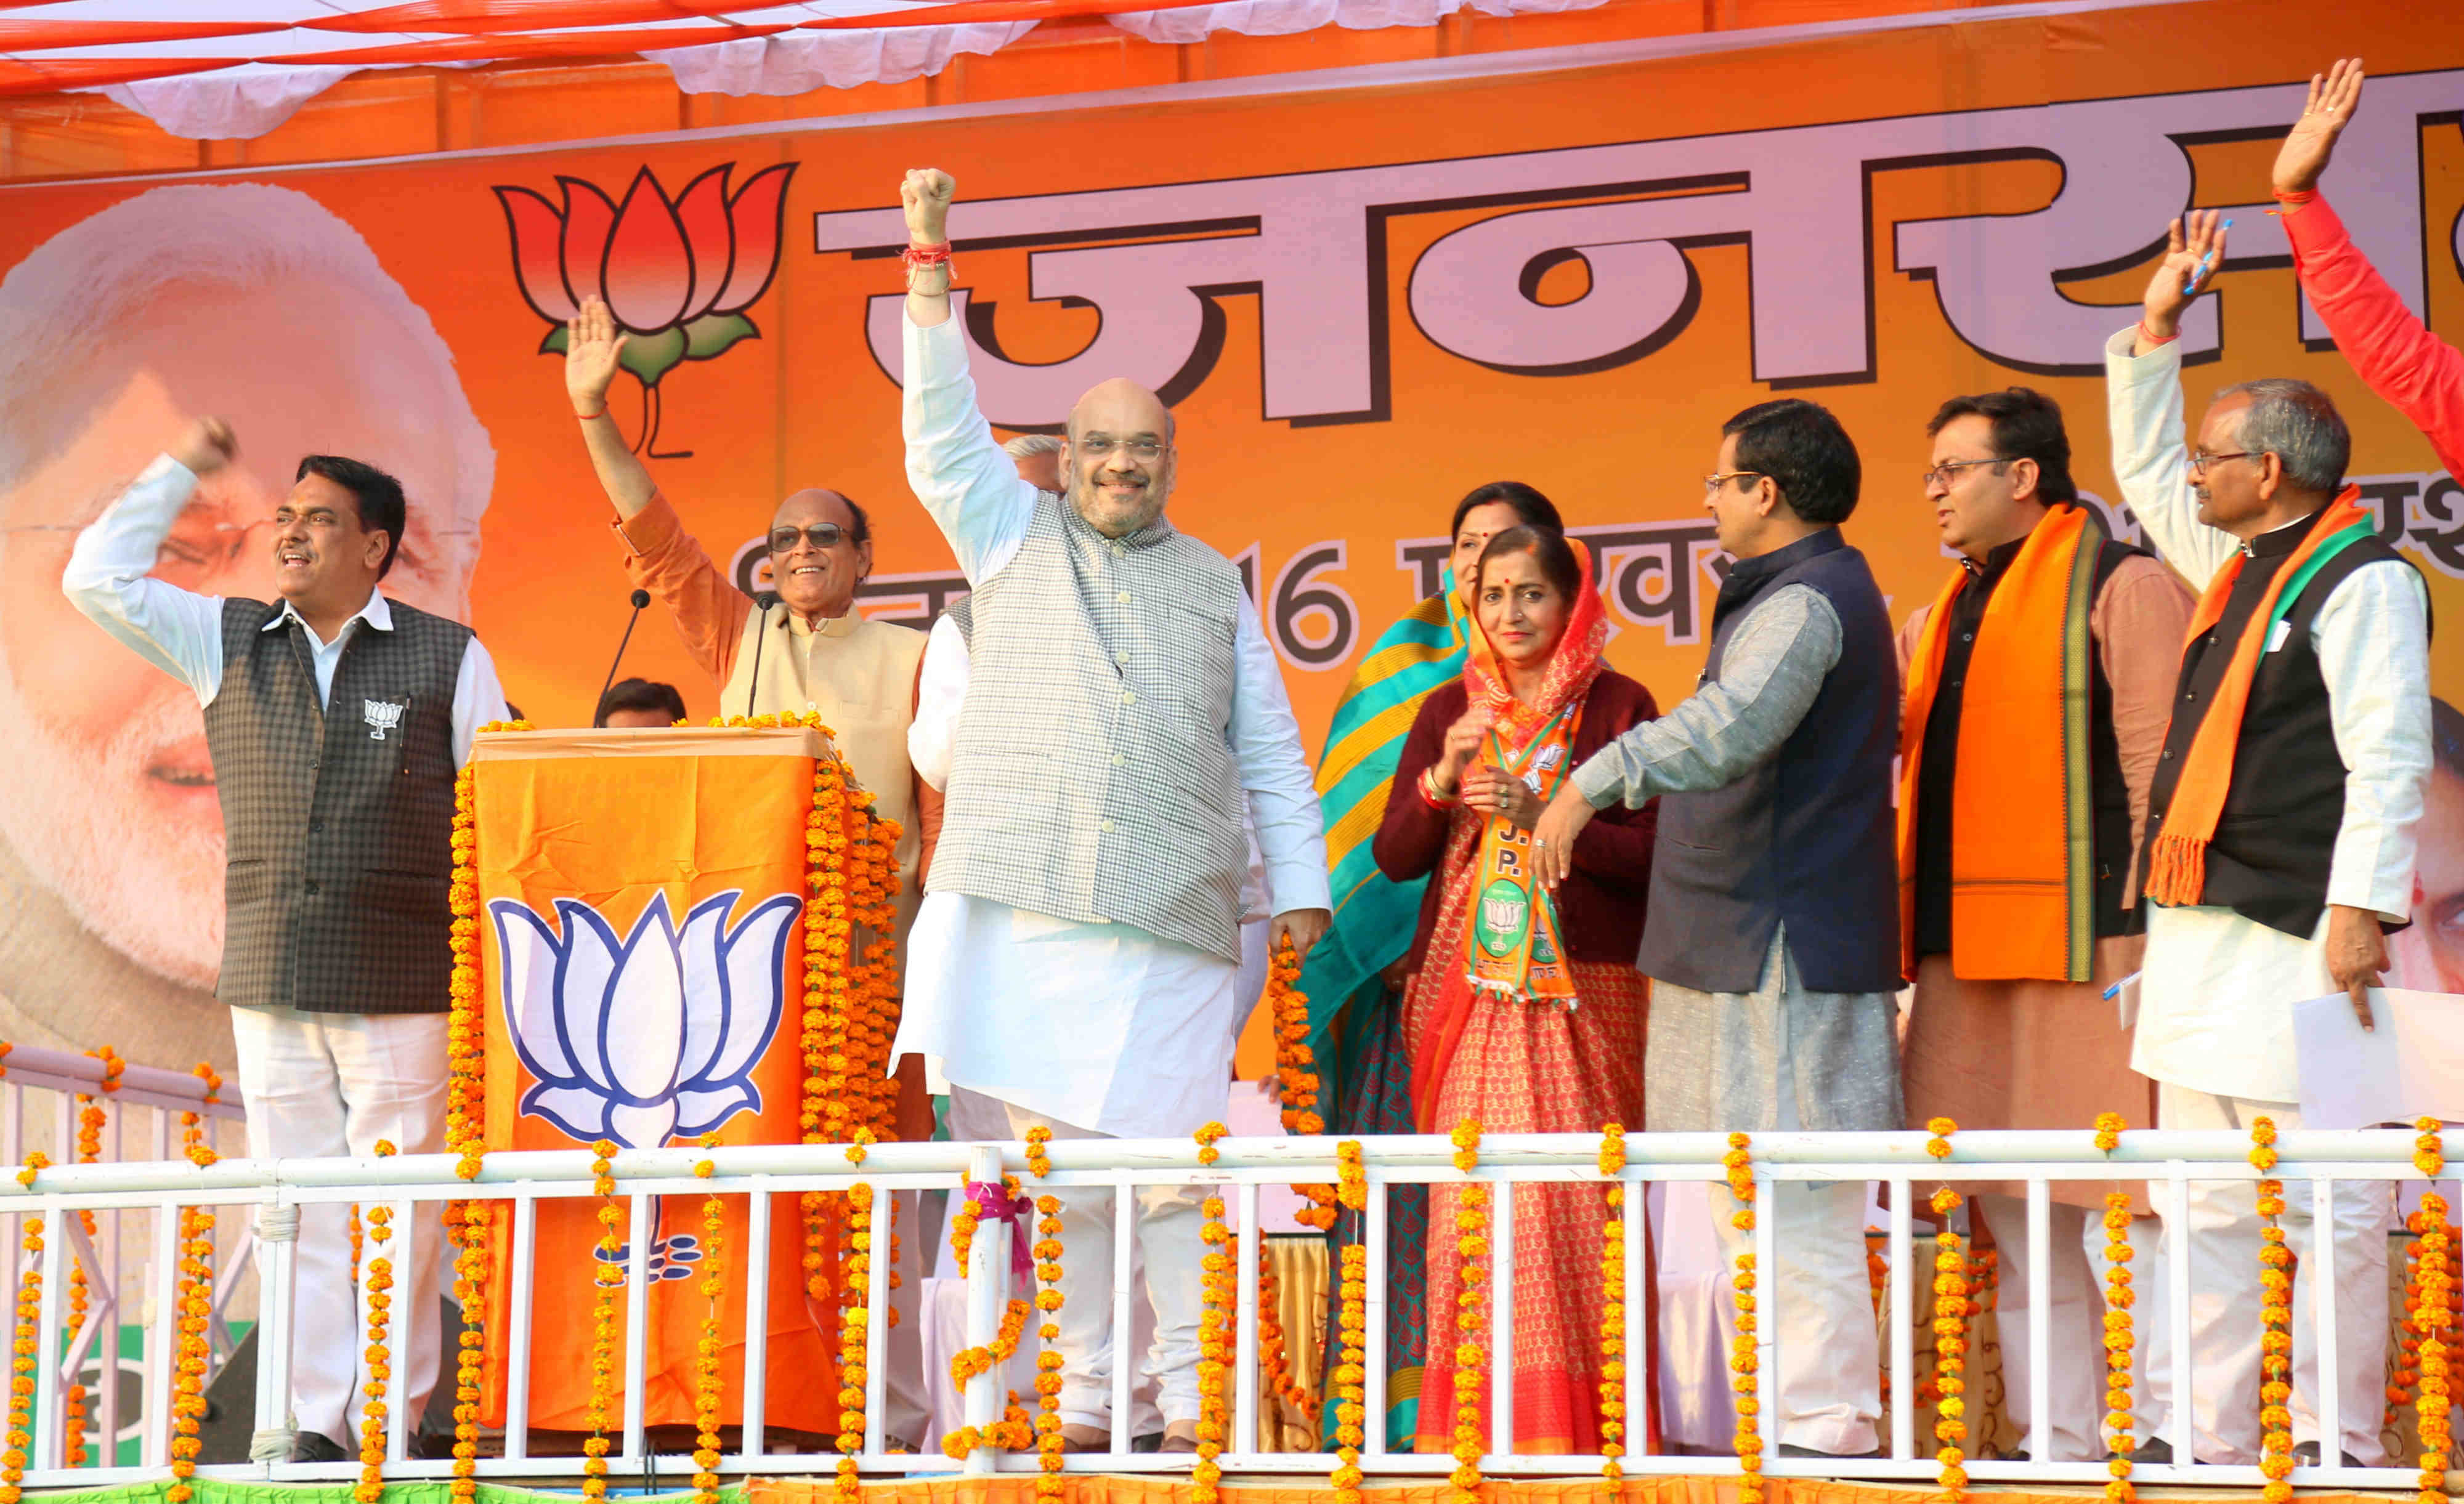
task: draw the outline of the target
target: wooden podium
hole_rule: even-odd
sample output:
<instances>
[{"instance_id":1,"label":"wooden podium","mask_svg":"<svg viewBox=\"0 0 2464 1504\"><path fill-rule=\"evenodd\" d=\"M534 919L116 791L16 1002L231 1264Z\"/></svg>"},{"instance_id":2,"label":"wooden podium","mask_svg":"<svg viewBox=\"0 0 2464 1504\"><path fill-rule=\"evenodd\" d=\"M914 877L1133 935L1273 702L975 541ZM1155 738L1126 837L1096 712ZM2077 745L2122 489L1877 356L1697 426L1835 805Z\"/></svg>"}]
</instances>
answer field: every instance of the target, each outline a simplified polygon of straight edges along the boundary
<instances>
[{"instance_id":1,"label":"wooden podium","mask_svg":"<svg viewBox=\"0 0 2464 1504\"><path fill-rule=\"evenodd\" d=\"M566 1149L611 1140L622 1147L799 1142L805 1070L800 1054L809 817L816 810L816 776L837 763L829 739L811 728L494 731L477 736L473 754L481 1005L485 1022L485 1145L490 1149ZM585 1431L601 1203L577 1199L538 1203L527 1426L544 1430ZM619 1268L636 1236L649 1236L644 1415L646 1426L693 1424L697 1346L711 1299L702 1290L707 1247L702 1196L652 1199L647 1227L637 1226L620 1191ZM807 1302L802 1282L806 1230L793 1196L775 1199L769 1232L765 1424L816 1433L838 1430L834 1308ZM722 1197L722 1425L741 1419L749 1197ZM504 1425L512 1232L509 1208L491 1235L484 1421ZM608 1386L622 1414L625 1289L619 1286L618 1374Z\"/></svg>"}]
</instances>

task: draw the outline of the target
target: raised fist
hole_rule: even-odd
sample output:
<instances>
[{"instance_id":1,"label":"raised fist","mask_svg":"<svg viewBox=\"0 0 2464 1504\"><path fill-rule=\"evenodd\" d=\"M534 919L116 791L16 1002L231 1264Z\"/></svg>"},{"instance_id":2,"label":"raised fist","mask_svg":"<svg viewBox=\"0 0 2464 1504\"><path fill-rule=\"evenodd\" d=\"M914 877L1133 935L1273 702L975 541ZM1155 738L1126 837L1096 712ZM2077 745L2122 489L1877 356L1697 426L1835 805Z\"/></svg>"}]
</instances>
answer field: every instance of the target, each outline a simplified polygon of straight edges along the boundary
<instances>
[{"instance_id":1,"label":"raised fist","mask_svg":"<svg viewBox=\"0 0 2464 1504\"><path fill-rule=\"evenodd\" d=\"M219 418L206 417L194 422L170 451L171 457L201 477L220 468L236 456L236 439L230 425Z\"/></svg>"},{"instance_id":2,"label":"raised fist","mask_svg":"<svg viewBox=\"0 0 2464 1504\"><path fill-rule=\"evenodd\" d=\"M901 185L901 199L911 243L921 246L946 243L946 219L955 193L955 183L950 175L936 168L909 169Z\"/></svg>"}]
</instances>

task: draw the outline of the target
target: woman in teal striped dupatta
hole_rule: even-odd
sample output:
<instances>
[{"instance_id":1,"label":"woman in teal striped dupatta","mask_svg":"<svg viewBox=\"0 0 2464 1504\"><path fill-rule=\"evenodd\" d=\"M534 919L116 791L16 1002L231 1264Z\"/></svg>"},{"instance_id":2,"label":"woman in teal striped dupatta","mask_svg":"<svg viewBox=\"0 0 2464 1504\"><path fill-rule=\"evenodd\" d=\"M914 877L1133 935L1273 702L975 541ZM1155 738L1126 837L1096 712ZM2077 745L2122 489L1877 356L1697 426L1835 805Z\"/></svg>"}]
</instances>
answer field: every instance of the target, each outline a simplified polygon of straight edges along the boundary
<instances>
[{"instance_id":1,"label":"woman in teal striped dupatta","mask_svg":"<svg viewBox=\"0 0 2464 1504\"><path fill-rule=\"evenodd\" d=\"M1517 525L1563 531L1557 509L1543 493L1520 482L1499 480L1475 489L1454 508L1449 562L1439 594L1419 602L1382 635L1363 658L1334 713L1316 775L1332 874L1333 923L1308 956L1298 986L1309 999L1310 1036L1330 1131L1345 1135L1414 1132L1408 1057L1401 1036L1402 970L1417 926L1425 880L1397 883L1378 873L1371 849L1405 740L1425 696L1461 676L1466 655L1466 603L1457 593L1491 535ZM1425 1341L1424 1264L1417 1258L1389 1258L1386 1427L1391 1448L1409 1451L1413 1444ZM1422 1186L1390 1188L1388 1247L1417 1248L1427 1236L1427 1196ZM1336 1225L1337 1243L1356 1243L1362 1236L1359 1214L1346 1211Z\"/></svg>"}]
</instances>

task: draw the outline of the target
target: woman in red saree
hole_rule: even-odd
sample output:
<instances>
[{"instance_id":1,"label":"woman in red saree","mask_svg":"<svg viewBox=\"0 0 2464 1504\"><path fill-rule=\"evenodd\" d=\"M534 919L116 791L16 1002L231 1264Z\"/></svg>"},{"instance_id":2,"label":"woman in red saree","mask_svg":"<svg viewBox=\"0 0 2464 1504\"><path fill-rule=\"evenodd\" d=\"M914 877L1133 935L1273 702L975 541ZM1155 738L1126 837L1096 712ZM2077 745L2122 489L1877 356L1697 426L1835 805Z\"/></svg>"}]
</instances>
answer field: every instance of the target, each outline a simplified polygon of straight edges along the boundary
<instances>
[{"instance_id":1,"label":"woman in red saree","mask_svg":"<svg viewBox=\"0 0 2464 1504\"><path fill-rule=\"evenodd\" d=\"M1419 1131L1442 1133L1470 1117L1486 1132L1598 1132L1606 1123L1639 1125L1648 984L1633 967L1641 933L1656 811L1604 810L1580 835L1573 875L1551 899L1519 879L1531 827L1560 781L1595 750L1658 712L1648 691L1600 660L1608 626L1583 545L1551 531L1516 527L1491 538L1479 561L1468 657L1463 678L1427 697L1407 740L1374 850L1380 869L1399 882L1434 873L1420 911L1403 1027L1413 1061L1413 1104ZM1516 1453L1594 1453L1599 1450L1602 1190L1595 1185L1520 1186L1514 1203L1512 1405ZM1427 1274L1433 1335L1419 1407L1419 1450L1448 1451L1457 1406L1450 1342L1439 1340L1462 1288L1453 1237L1432 1233ZM1652 1413L1647 1349L1627 1359L1629 1415ZM1458 1189L1434 1186L1430 1227L1452 1229Z\"/></svg>"}]
</instances>

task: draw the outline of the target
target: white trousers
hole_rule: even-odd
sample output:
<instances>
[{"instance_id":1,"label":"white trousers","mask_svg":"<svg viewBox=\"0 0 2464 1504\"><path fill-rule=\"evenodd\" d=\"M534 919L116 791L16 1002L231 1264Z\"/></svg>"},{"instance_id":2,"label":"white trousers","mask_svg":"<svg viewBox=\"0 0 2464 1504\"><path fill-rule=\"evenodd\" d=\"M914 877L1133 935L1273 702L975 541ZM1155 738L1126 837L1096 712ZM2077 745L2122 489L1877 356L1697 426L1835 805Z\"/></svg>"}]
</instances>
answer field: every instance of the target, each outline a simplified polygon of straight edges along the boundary
<instances>
[{"instance_id":1,"label":"white trousers","mask_svg":"<svg viewBox=\"0 0 2464 1504\"><path fill-rule=\"evenodd\" d=\"M2252 1182L2189 1181L2187 1239L2191 1287L2189 1317L2192 1442L2199 1462L2251 1464L2259 1455L2260 1322L2258 1313L2260 1230ZM2370 1466L2383 1460L2380 1436L2389 1320L2387 1228L2393 1210L2393 1187L2387 1182L2343 1182L2333 1192L2331 1238L2340 1449ZM2297 1445L2320 1438L2318 1354L2315 1310L2319 1260L2313 1250L2314 1198L2309 1182L2286 1181L2281 1225L2298 1262L2293 1297L2293 1432ZM2253 1118L2264 1114L2282 1131L2301 1127L2299 1104L2218 1096L2160 1082L2159 1123L2167 1129L2248 1131ZM2174 1247L2177 1234L2160 1188L2158 1210L2167 1215L2167 1244ZM2322 1461L2334 1465L2335 1452L2322 1448Z\"/></svg>"},{"instance_id":2,"label":"white trousers","mask_svg":"<svg viewBox=\"0 0 2464 1504\"><path fill-rule=\"evenodd\" d=\"M1997 1312L2006 1411L2024 1450L2044 1461L2101 1461L2107 1454L2104 1410L2105 1353L2102 1347L2106 1232L2101 1211L2056 1202L2048 1205L2049 1268L2039 1272L2030 1256L2025 1199L2007 1195L1978 1195L1973 1203L1995 1238L2000 1273ZM2133 1445L2152 1439L2169 1407L2155 1384L2170 1380L2161 1341L2169 1331L2167 1292L2155 1223L2136 1217L2131 1226L2132 1322ZM2050 1300L2047 1321L2049 1453L2037 1452L2032 1433L2034 1388L2030 1301L2041 1283Z\"/></svg>"},{"instance_id":3,"label":"white trousers","mask_svg":"<svg viewBox=\"0 0 2464 1504\"><path fill-rule=\"evenodd\" d=\"M447 1113L447 1014L437 1014L374 1015L237 1008L231 1010L252 1158L370 1156L381 1139L404 1154L443 1152ZM347 1204L332 1203L301 1207L296 1250L290 1404L297 1429L323 1433L356 1454L365 1395L368 1310L352 1278ZM413 1432L439 1372L439 1275L443 1209L433 1204L394 1203L387 1243L363 1242L363 1268L382 1255L394 1272L386 1342L391 1356L387 1409L407 1412ZM261 1244L258 1263L263 1277L268 1252Z\"/></svg>"},{"instance_id":4,"label":"white trousers","mask_svg":"<svg viewBox=\"0 0 2464 1504\"><path fill-rule=\"evenodd\" d=\"M891 1193L899 1243L895 1264L900 1285L890 1293L890 1306L896 1319L887 1337L889 1365L885 1377L884 1439L904 1443L919 1450L929 1450L939 1438L926 1435L929 1413L929 1392L923 1366L923 1326L922 1291L926 1262L922 1254L926 1237L919 1208L921 1191L896 1190Z\"/></svg>"},{"instance_id":5,"label":"white trousers","mask_svg":"<svg viewBox=\"0 0 2464 1504\"><path fill-rule=\"evenodd\" d=\"M1064 1384L1060 1413L1063 1424L1109 1428L1116 1341L1112 1329L1114 1192L1106 1188L1052 1191L1060 1205L1063 1276L1057 1286L1065 1300L1056 1318ZM1202 1198L1194 1187L1148 1186L1137 1191L1136 1234L1155 1325L1145 1371L1158 1385L1158 1406L1166 1423L1198 1419ZM1107 1138L954 1084L946 1122L954 1141L1021 1141L1030 1127L1047 1126L1055 1140Z\"/></svg>"},{"instance_id":6,"label":"white trousers","mask_svg":"<svg viewBox=\"0 0 2464 1504\"><path fill-rule=\"evenodd\" d=\"M1865 1256L1866 1184L1780 1182L1766 1185L1757 1213L1772 1218L1778 1271L1757 1279L1762 1321L1771 1322L1778 1343L1776 1381L1762 1385L1763 1435L1771 1442L1839 1456L1862 1454L1878 1447L1877 1424L1881 1412L1879 1335ZM1734 1207L1714 1196L1714 1215L1724 1270L1733 1270L1737 1255L1753 1252L1755 1234L1733 1227Z\"/></svg>"}]
</instances>

